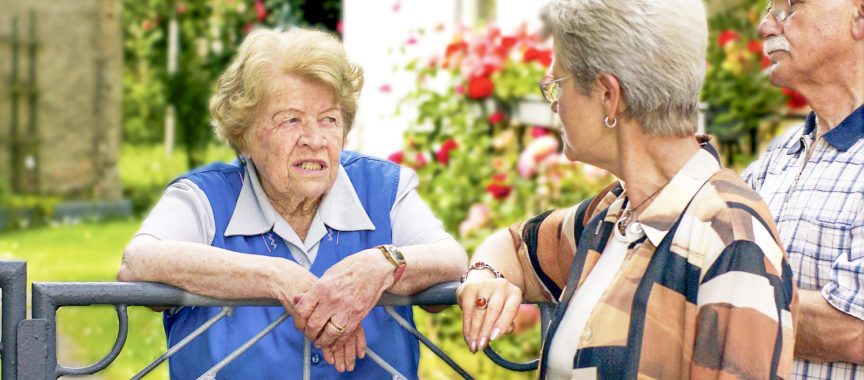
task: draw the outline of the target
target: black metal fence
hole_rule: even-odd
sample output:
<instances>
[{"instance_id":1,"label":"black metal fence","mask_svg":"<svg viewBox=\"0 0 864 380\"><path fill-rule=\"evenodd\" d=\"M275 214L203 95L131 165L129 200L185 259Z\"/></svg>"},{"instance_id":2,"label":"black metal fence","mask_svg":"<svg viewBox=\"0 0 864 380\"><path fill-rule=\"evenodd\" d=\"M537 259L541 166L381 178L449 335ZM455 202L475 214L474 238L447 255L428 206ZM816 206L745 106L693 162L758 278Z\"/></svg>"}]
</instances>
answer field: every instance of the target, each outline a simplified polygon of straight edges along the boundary
<instances>
[{"instance_id":1,"label":"black metal fence","mask_svg":"<svg viewBox=\"0 0 864 380\"><path fill-rule=\"evenodd\" d=\"M278 302L271 299L224 300L192 294L168 285L155 283L91 282L45 282L32 284L31 301L32 316L27 319L26 274L26 261L1 261L0 266L0 287L2 291L2 380L54 379L66 375L84 375L98 373L116 359L125 344L129 323L126 311L127 306L221 306L223 310L135 375L134 380L144 376L185 346L189 342L238 306L279 306ZM119 324L116 341L107 356L92 365L76 368L64 366L57 362L56 337L56 313L61 306L115 305ZM466 372L433 343L414 328L393 310L393 306L420 305L452 305L456 303L455 291L459 283L452 282L435 285L417 294L407 297L385 294L378 303L404 328L416 337L465 379L473 378ZM203 375L198 379L215 379L218 372L287 318L289 314L285 313ZM500 357L488 346L484 352L498 365L516 371L536 370L537 360L525 363L514 363ZM406 378L367 347L367 355L396 379ZM308 340L304 343L304 358L303 379L309 379L311 346ZM549 305L541 304L541 329L545 333L551 311Z\"/></svg>"}]
</instances>

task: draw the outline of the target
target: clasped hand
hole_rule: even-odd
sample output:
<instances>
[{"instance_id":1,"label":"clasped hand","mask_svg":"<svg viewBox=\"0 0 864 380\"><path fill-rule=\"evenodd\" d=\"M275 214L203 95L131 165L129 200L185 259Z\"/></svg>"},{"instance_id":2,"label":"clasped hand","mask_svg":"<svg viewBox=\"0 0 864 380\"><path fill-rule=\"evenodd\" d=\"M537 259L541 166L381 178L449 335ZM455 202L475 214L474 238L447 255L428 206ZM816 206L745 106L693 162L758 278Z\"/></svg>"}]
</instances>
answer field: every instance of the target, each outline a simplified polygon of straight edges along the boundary
<instances>
[{"instance_id":1,"label":"clasped hand","mask_svg":"<svg viewBox=\"0 0 864 380\"><path fill-rule=\"evenodd\" d=\"M294 326L324 352L325 360L331 364L335 364L338 371L353 370L355 359L365 357L366 341L361 322L377 303L384 291L392 285L393 268L381 267L380 253L376 248L359 252L342 260L330 268L306 291L294 297Z\"/></svg>"}]
</instances>

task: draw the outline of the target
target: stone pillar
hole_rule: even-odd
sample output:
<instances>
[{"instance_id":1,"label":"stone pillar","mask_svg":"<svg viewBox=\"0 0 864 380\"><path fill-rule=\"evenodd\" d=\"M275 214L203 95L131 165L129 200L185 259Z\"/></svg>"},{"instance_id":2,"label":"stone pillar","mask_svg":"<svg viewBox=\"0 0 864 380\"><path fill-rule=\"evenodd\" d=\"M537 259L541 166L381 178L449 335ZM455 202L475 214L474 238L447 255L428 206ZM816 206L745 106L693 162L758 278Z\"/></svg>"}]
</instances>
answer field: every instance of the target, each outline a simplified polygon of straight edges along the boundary
<instances>
[{"instance_id":1,"label":"stone pillar","mask_svg":"<svg viewBox=\"0 0 864 380\"><path fill-rule=\"evenodd\" d=\"M33 131L35 143L30 164L35 164L34 173L29 177L24 190L28 192L62 196L69 199L117 199L122 194L117 170L122 117L122 34L120 26L120 0L84 0L68 1L40 0L0 0L0 55L0 81L7 82L0 85L0 139L3 143L0 155L0 178L11 178L10 151L7 136L11 135L11 96L7 86L11 73L11 19L18 15L20 37L29 43L31 11L35 16L36 57L31 61L25 48L19 52L19 74L25 84L34 88L37 98L32 104L27 98L18 96L18 131ZM31 65L36 73L35 78L29 76Z\"/></svg>"}]
</instances>

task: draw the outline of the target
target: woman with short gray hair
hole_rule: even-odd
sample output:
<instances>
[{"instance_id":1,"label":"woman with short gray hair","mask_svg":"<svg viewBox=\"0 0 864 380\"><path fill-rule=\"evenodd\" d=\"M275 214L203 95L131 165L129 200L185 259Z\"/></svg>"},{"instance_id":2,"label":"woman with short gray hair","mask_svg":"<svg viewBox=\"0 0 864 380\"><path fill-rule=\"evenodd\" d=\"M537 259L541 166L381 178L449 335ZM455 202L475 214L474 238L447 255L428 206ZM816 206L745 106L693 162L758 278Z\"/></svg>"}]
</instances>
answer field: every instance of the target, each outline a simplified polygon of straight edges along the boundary
<instances>
[{"instance_id":1,"label":"woman with short gray hair","mask_svg":"<svg viewBox=\"0 0 864 380\"><path fill-rule=\"evenodd\" d=\"M463 333L470 350L476 352L509 330L522 299L557 304L541 350L540 379L651 378L657 379L788 378L791 370L797 298L786 256L778 242L775 225L765 203L731 170L721 168L718 155L704 137L696 135L698 97L705 69L707 29L704 7L700 0L561 0L552 2L549 15L554 43L554 61L550 74L539 86L561 121L564 152L569 159L604 168L621 179L597 195L567 209L549 211L490 235L477 249L456 293L463 312Z\"/></svg>"}]
</instances>

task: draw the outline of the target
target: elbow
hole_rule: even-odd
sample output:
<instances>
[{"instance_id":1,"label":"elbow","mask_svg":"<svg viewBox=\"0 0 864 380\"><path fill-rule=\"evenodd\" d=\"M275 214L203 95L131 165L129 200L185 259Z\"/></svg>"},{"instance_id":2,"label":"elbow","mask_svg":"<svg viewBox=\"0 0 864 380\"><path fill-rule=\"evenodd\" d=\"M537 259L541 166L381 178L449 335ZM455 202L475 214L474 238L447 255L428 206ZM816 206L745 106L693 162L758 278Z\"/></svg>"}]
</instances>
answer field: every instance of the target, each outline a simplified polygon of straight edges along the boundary
<instances>
[{"instance_id":1,"label":"elbow","mask_svg":"<svg viewBox=\"0 0 864 380\"><path fill-rule=\"evenodd\" d=\"M135 239L134 239L124 248L122 261L117 273L117 280L123 282L146 281L134 270L137 267L136 262L138 261L141 243Z\"/></svg>"},{"instance_id":2,"label":"elbow","mask_svg":"<svg viewBox=\"0 0 864 380\"><path fill-rule=\"evenodd\" d=\"M454 239L452 239L448 241L447 240L448 248L452 253L452 259L450 267L452 278L457 279L460 277L468 265L468 256L466 250L459 242Z\"/></svg>"},{"instance_id":3,"label":"elbow","mask_svg":"<svg viewBox=\"0 0 864 380\"><path fill-rule=\"evenodd\" d=\"M852 344L845 345L843 356L845 357L845 361L859 365L864 363L864 322L859 321L856 325L856 335L852 343Z\"/></svg>"}]
</instances>

